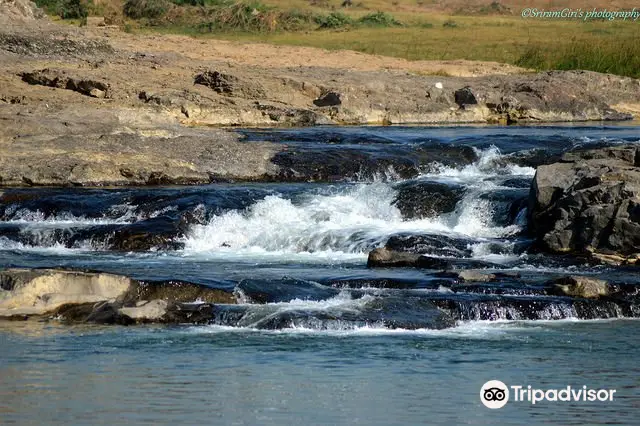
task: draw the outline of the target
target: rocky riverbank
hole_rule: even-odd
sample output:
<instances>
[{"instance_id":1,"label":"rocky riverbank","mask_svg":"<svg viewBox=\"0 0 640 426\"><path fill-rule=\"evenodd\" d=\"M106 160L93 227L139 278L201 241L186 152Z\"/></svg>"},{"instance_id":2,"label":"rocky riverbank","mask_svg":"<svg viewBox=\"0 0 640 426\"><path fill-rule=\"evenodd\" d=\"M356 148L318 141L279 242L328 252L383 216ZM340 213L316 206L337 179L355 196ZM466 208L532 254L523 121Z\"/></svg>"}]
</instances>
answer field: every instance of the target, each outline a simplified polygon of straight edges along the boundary
<instances>
[{"instance_id":1,"label":"rocky riverbank","mask_svg":"<svg viewBox=\"0 0 640 426\"><path fill-rule=\"evenodd\" d=\"M323 124L366 124L527 123L631 119L639 109L640 82L634 79L582 71L533 73L505 65L467 62L408 62L346 52L342 69L335 53L314 50L293 55L283 47L277 49L182 37L131 35L109 28L79 29L56 25L28 9L3 14L0 43L0 185L102 185L189 184L225 180L269 180L285 178L274 158L284 147L273 144L243 144L233 132L210 129L202 126L303 126ZM436 68L452 76L429 75ZM360 61L346 60L355 54Z\"/></svg>"}]
</instances>

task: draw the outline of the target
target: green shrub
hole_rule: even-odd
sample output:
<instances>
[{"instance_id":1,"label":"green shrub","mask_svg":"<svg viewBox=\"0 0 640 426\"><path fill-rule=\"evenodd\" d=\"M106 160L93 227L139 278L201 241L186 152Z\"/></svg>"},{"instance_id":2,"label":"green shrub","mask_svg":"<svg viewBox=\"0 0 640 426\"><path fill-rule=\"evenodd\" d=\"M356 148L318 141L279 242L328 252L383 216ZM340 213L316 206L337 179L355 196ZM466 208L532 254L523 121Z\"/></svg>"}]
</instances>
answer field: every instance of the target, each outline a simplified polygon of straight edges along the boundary
<instances>
[{"instance_id":1,"label":"green shrub","mask_svg":"<svg viewBox=\"0 0 640 426\"><path fill-rule=\"evenodd\" d=\"M328 15L321 15L316 18L316 22L321 28L334 29L347 27L351 26L355 23L352 18L340 12L333 12Z\"/></svg>"},{"instance_id":2,"label":"green shrub","mask_svg":"<svg viewBox=\"0 0 640 426\"><path fill-rule=\"evenodd\" d=\"M35 0L36 5L45 11L48 15L56 15L63 19L77 19L81 20L81 25L86 23L89 12L89 5L87 0Z\"/></svg>"},{"instance_id":3,"label":"green shrub","mask_svg":"<svg viewBox=\"0 0 640 426\"><path fill-rule=\"evenodd\" d=\"M144 18L149 19L155 19L164 15L168 10L170 5L167 0L126 0L123 7L123 11L126 16L133 19L140 19Z\"/></svg>"},{"instance_id":4,"label":"green shrub","mask_svg":"<svg viewBox=\"0 0 640 426\"><path fill-rule=\"evenodd\" d=\"M402 24L395 19L392 15L384 12L375 12L361 17L357 22L363 25L373 27L388 27L399 26Z\"/></svg>"},{"instance_id":5,"label":"green shrub","mask_svg":"<svg viewBox=\"0 0 640 426\"><path fill-rule=\"evenodd\" d=\"M59 0L35 0L36 5L40 8L44 10L47 14L52 15L56 15L58 10L58 4Z\"/></svg>"},{"instance_id":6,"label":"green shrub","mask_svg":"<svg viewBox=\"0 0 640 426\"><path fill-rule=\"evenodd\" d=\"M208 15L210 20L199 25L200 30L206 29L210 32L215 30L222 31L261 32L275 31L278 25L279 13L273 8L256 1L249 2L239 2L220 7L210 9Z\"/></svg>"}]
</instances>

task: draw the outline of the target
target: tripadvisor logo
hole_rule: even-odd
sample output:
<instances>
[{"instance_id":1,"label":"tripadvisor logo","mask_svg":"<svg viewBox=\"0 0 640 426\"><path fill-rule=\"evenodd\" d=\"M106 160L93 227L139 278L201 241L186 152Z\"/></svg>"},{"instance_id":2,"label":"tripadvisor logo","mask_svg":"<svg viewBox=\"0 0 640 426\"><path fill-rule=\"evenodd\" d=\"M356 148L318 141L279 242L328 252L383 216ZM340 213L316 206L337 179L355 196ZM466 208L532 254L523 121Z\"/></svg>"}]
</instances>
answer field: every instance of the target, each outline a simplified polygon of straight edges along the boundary
<instances>
[{"instance_id":1,"label":"tripadvisor logo","mask_svg":"<svg viewBox=\"0 0 640 426\"><path fill-rule=\"evenodd\" d=\"M510 400L514 402L528 402L533 405L539 402L545 401L554 402L612 402L616 389L591 389L585 385L577 388L570 386L558 389L538 389L531 386L524 386L516 385L508 386L503 382L496 380L490 380L483 385L480 391L480 400L487 407L491 409L499 409L506 405Z\"/></svg>"},{"instance_id":2,"label":"tripadvisor logo","mask_svg":"<svg viewBox=\"0 0 640 426\"><path fill-rule=\"evenodd\" d=\"M506 405L509 400L509 388L503 382L496 380L492 380L485 383L480 390L480 400L485 406L491 409L498 409Z\"/></svg>"}]
</instances>

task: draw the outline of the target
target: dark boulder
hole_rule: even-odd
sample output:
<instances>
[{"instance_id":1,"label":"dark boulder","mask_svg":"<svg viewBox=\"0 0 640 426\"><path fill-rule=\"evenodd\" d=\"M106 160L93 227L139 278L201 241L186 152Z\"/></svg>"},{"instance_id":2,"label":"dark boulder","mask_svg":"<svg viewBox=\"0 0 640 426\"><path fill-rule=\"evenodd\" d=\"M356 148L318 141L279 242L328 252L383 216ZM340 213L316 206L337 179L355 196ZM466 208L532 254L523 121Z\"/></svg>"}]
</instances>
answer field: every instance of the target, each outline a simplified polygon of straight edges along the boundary
<instances>
[{"instance_id":1,"label":"dark boulder","mask_svg":"<svg viewBox=\"0 0 640 426\"><path fill-rule=\"evenodd\" d=\"M489 200L492 211L492 217L494 226L506 226L513 225L520 211L528 206L528 195L526 189L513 189L499 189L487 193L481 194L479 198L485 200Z\"/></svg>"},{"instance_id":2,"label":"dark boulder","mask_svg":"<svg viewBox=\"0 0 640 426\"><path fill-rule=\"evenodd\" d=\"M414 181L409 181L395 186L398 193L393 203L400 211L403 217L409 219L431 217L435 217L454 210L458 202L464 194L464 187L456 185L450 185L436 182Z\"/></svg>"},{"instance_id":3,"label":"dark boulder","mask_svg":"<svg viewBox=\"0 0 640 426\"><path fill-rule=\"evenodd\" d=\"M536 173L529 195L529 228L536 240L536 248L543 252L582 254L590 253L628 257L640 252L640 167L640 156L636 145L628 145L589 150L580 150L564 154L561 162L539 167Z\"/></svg>"},{"instance_id":4,"label":"dark boulder","mask_svg":"<svg viewBox=\"0 0 640 426\"><path fill-rule=\"evenodd\" d=\"M454 97L456 104L463 108L467 105L474 105L478 104L478 101L472 90L468 85L466 87L459 89L454 92Z\"/></svg>"},{"instance_id":5,"label":"dark boulder","mask_svg":"<svg viewBox=\"0 0 640 426\"><path fill-rule=\"evenodd\" d=\"M149 219L124 226L114 232L113 236L110 240L110 245L112 250L133 251L147 251L152 249L173 250L182 248L183 244L177 240L185 232L185 224L182 222L167 216L160 216L158 217Z\"/></svg>"},{"instance_id":6,"label":"dark boulder","mask_svg":"<svg viewBox=\"0 0 640 426\"><path fill-rule=\"evenodd\" d=\"M319 107L334 106L338 106L342 104L341 97L339 93L331 91L314 100L313 104Z\"/></svg>"},{"instance_id":7,"label":"dark boulder","mask_svg":"<svg viewBox=\"0 0 640 426\"><path fill-rule=\"evenodd\" d=\"M417 254L423 254L454 257L466 257L471 255L471 251L468 247L472 241L464 238L456 238L444 235L432 234L401 234L390 237L385 246L389 250L394 251L407 252Z\"/></svg>"}]
</instances>

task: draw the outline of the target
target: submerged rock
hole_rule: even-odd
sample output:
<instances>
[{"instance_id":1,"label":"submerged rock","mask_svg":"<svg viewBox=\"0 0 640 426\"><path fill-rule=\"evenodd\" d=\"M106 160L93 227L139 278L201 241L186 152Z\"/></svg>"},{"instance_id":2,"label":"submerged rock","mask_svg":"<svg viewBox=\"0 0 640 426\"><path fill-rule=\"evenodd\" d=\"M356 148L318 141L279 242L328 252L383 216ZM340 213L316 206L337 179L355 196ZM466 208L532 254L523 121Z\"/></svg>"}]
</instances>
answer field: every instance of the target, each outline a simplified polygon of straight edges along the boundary
<instances>
[{"instance_id":1,"label":"submerged rock","mask_svg":"<svg viewBox=\"0 0 640 426\"><path fill-rule=\"evenodd\" d=\"M177 241L178 237L184 234L186 230L186 224L177 220L177 219L165 216L160 216L124 226L114 232L113 236L110 240L110 245L113 250L134 251L145 251L153 249L168 250L173 250L181 248L183 244Z\"/></svg>"},{"instance_id":2,"label":"submerged rock","mask_svg":"<svg viewBox=\"0 0 640 426\"><path fill-rule=\"evenodd\" d=\"M310 281L298 280L286 277L279 281L252 279L242 280L237 286L237 290L241 291L244 296L248 298L254 303L271 303L288 302L295 299L316 301L328 299L339 294L339 290Z\"/></svg>"},{"instance_id":3,"label":"submerged rock","mask_svg":"<svg viewBox=\"0 0 640 426\"><path fill-rule=\"evenodd\" d=\"M466 270L458 272L458 279L464 282L488 282L495 281L497 278L496 274L474 270Z\"/></svg>"},{"instance_id":4,"label":"submerged rock","mask_svg":"<svg viewBox=\"0 0 640 426\"><path fill-rule=\"evenodd\" d=\"M263 329L305 328L319 330L348 330L361 327L376 327L394 329L440 329L454 326L455 322L447 313L437 308L431 301L416 297L400 297L388 296L378 297L366 296L355 300L348 298L326 306L283 306L279 304L230 306L221 307L213 312L215 324L230 326Z\"/></svg>"},{"instance_id":5,"label":"submerged rock","mask_svg":"<svg viewBox=\"0 0 640 426\"><path fill-rule=\"evenodd\" d=\"M626 258L640 252L640 153L636 145L626 145L568 152L563 156L561 162L538 167L531 189L529 201L529 226L536 239L536 247L541 251L556 253L618 255Z\"/></svg>"}]
</instances>

